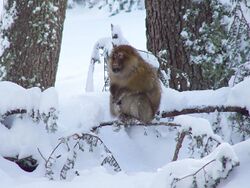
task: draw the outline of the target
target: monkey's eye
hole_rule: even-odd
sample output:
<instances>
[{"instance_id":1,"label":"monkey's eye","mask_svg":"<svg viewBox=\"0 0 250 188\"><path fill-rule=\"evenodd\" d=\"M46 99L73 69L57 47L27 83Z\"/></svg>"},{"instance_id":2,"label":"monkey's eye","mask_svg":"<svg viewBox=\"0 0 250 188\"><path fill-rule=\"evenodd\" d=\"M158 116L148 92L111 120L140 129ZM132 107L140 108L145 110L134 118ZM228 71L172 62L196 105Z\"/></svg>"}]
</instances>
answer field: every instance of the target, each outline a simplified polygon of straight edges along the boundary
<instances>
[{"instance_id":1,"label":"monkey's eye","mask_svg":"<svg viewBox=\"0 0 250 188\"><path fill-rule=\"evenodd\" d=\"M122 52L118 52L117 57L119 59L123 59L124 58L124 54Z\"/></svg>"}]
</instances>

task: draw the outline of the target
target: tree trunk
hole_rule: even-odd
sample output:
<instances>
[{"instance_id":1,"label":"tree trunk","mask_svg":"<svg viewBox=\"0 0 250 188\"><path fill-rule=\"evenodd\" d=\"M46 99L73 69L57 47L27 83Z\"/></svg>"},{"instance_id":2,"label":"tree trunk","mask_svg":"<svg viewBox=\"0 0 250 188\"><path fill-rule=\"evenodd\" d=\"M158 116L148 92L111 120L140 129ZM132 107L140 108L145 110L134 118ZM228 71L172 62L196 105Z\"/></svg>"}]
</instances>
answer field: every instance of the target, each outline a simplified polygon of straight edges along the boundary
<instances>
[{"instance_id":1,"label":"tree trunk","mask_svg":"<svg viewBox=\"0 0 250 188\"><path fill-rule=\"evenodd\" d=\"M9 47L5 49L5 50L0 58L0 65L5 68L5 72L2 76L2 80L6 80L14 82L26 88L37 86L43 89L54 86L60 51L63 27L67 2L67 0L8 0L6 7L7 11L14 7L15 11L14 22L8 29L3 30L3 36L7 38L9 42ZM6 21L3 18L2 22Z\"/></svg>"},{"instance_id":2,"label":"tree trunk","mask_svg":"<svg viewBox=\"0 0 250 188\"><path fill-rule=\"evenodd\" d=\"M169 86L180 91L187 90L208 89L209 87L208 80L204 79L201 65L192 62L190 56L190 51L186 48L185 43L181 35L184 27L188 27L191 32L198 37L199 33L199 29L204 21L208 23L211 22L212 16L209 4L209 0L203 1L196 4L191 0L145 0L146 10L146 23L147 45L147 49L159 57L159 52L161 53L165 51L162 56L166 61L167 63L161 62L161 68L167 72L167 69L170 69L170 81ZM185 15L188 9L195 8L197 9L198 15L191 20L186 20Z\"/></svg>"}]
</instances>

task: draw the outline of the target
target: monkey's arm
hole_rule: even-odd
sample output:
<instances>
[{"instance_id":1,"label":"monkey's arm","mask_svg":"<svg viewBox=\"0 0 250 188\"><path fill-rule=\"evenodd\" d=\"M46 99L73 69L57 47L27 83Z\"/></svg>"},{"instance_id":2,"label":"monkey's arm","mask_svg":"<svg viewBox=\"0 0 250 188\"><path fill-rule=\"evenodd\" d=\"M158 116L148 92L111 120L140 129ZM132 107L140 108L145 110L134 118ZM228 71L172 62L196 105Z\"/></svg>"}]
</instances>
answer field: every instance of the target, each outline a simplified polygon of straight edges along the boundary
<instances>
[{"instance_id":1,"label":"monkey's arm","mask_svg":"<svg viewBox=\"0 0 250 188\"><path fill-rule=\"evenodd\" d=\"M110 89L110 111L113 116L120 116L122 114L121 107L120 109L122 98L123 98L128 95L129 95L129 93L127 89L125 88L121 88L117 85L115 84L111 84Z\"/></svg>"}]
</instances>

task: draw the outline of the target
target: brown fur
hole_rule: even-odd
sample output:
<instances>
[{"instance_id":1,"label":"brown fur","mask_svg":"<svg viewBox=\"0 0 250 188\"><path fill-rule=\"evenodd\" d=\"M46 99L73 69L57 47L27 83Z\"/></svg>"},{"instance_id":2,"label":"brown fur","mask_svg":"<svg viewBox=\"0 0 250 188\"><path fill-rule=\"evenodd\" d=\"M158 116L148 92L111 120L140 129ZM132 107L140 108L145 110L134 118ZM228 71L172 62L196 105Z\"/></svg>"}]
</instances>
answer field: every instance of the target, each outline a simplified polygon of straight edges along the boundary
<instances>
[{"instance_id":1,"label":"brown fur","mask_svg":"<svg viewBox=\"0 0 250 188\"><path fill-rule=\"evenodd\" d=\"M161 96L161 89L159 80L157 77L156 71L150 64L146 63L134 48L128 45L121 45L114 48L111 54L109 65L110 89L110 109L112 114L116 116L127 115L125 116L130 116L146 123L150 122L153 118L159 107Z\"/></svg>"}]
</instances>

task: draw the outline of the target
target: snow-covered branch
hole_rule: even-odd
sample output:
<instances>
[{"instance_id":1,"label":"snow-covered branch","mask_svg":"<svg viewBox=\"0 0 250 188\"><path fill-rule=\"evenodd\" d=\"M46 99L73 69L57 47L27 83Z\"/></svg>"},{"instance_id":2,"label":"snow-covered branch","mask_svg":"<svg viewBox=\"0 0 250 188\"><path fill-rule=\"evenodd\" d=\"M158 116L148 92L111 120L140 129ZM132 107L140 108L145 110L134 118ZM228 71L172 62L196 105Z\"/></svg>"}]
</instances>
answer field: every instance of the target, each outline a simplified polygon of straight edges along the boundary
<instances>
[{"instance_id":1,"label":"snow-covered branch","mask_svg":"<svg viewBox=\"0 0 250 188\"><path fill-rule=\"evenodd\" d=\"M111 37L105 37L98 40L95 44L93 48L90 62L89 67L86 85L85 91L89 92L94 91L94 83L93 79L94 69L95 64L103 62L104 64L104 82L105 80L104 90L107 90L109 83L107 71L107 64L109 56L113 48L113 46L115 46L123 44L128 44L128 41L124 38L121 30L119 26L111 24Z\"/></svg>"},{"instance_id":2,"label":"snow-covered branch","mask_svg":"<svg viewBox=\"0 0 250 188\"><path fill-rule=\"evenodd\" d=\"M58 97L56 92L54 88L49 88L43 92L38 88L35 87L30 89L26 89L22 87L11 82L0 82L0 91L1 89L0 98L0 122L4 125L10 129L11 125L6 125L5 120L9 117L13 115L19 115L22 117L26 117L38 123L40 122L44 123L45 127L48 132L55 132L57 129L58 107Z\"/></svg>"},{"instance_id":3,"label":"snow-covered branch","mask_svg":"<svg viewBox=\"0 0 250 188\"><path fill-rule=\"evenodd\" d=\"M27 112L27 110L25 109L11 109L13 110L9 110L4 113L0 115L0 121L3 125L4 123L3 124L4 121L8 116L20 114L26 114Z\"/></svg>"},{"instance_id":4,"label":"snow-covered branch","mask_svg":"<svg viewBox=\"0 0 250 188\"><path fill-rule=\"evenodd\" d=\"M125 126L163 126L174 127L178 127L182 125L171 122L153 122L149 124L147 124L140 122L136 120L135 121L134 123L128 123L119 121L115 121L103 122L101 123L97 126L92 127L91 131L94 132L98 131L98 129L109 126L117 127L118 128L123 126L127 127Z\"/></svg>"},{"instance_id":5,"label":"snow-covered branch","mask_svg":"<svg viewBox=\"0 0 250 188\"><path fill-rule=\"evenodd\" d=\"M250 97L249 93L250 83L250 78L245 78L245 80L239 83L232 87L225 87L215 90L207 90L187 91L179 92L173 89L167 88L163 88L162 102L160 109L161 113L160 117L164 118L166 117L170 117L187 114L200 113L223 112L236 112L246 116L250 115L249 111L250 109Z\"/></svg>"},{"instance_id":6,"label":"snow-covered branch","mask_svg":"<svg viewBox=\"0 0 250 188\"><path fill-rule=\"evenodd\" d=\"M219 112L236 112L246 116L248 116L250 115L248 110L245 108L244 108L237 106L227 106L221 105L223 106L203 106L190 108L186 108L177 110L169 111L165 111L161 112L161 117L163 118L176 116L181 115L197 113L204 113Z\"/></svg>"}]
</instances>

